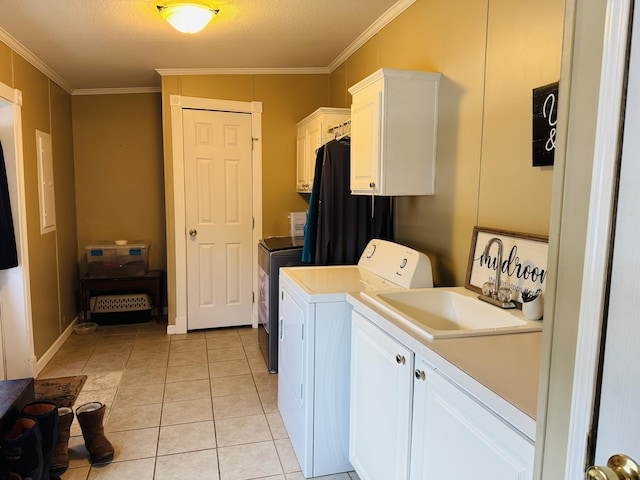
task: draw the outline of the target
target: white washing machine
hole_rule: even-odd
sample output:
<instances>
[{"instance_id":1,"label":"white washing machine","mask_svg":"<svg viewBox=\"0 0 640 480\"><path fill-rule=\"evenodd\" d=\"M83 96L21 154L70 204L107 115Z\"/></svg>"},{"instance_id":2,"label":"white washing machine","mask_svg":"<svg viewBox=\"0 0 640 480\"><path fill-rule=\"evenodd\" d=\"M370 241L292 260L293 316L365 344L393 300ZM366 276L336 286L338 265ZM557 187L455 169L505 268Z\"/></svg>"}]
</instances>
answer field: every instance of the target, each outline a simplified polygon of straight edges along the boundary
<instances>
[{"instance_id":1,"label":"white washing machine","mask_svg":"<svg viewBox=\"0 0 640 480\"><path fill-rule=\"evenodd\" d=\"M305 479L353 470L348 458L350 344L351 307L346 301L346 293L368 290L379 290L393 288L417 288L433 286L431 265L428 256L397 243L374 239L369 242L356 266L320 266L288 267L280 268L279 315L278 406Z\"/></svg>"}]
</instances>

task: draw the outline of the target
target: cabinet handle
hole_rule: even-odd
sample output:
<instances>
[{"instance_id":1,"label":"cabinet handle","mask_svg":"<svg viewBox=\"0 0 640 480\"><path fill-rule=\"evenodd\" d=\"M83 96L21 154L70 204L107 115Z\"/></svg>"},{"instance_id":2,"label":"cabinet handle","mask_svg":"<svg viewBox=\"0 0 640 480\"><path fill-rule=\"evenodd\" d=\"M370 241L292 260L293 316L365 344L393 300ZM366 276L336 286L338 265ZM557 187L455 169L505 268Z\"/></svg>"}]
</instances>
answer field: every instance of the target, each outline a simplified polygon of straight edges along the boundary
<instances>
[{"instance_id":1,"label":"cabinet handle","mask_svg":"<svg viewBox=\"0 0 640 480\"><path fill-rule=\"evenodd\" d=\"M404 365L406 362L406 360L404 356L400 354L397 354L396 357L396 363Z\"/></svg>"},{"instance_id":2,"label":"cabinet handle","mask_svg":"<svg viewBox=\"0 0 640 480\"><path fill-rule=\"evenodd\" d=\"M419 369L416 369L415 372L415 378L419 380L426 380L426 375L424 371Z\"/></svg>"}]
</instances>

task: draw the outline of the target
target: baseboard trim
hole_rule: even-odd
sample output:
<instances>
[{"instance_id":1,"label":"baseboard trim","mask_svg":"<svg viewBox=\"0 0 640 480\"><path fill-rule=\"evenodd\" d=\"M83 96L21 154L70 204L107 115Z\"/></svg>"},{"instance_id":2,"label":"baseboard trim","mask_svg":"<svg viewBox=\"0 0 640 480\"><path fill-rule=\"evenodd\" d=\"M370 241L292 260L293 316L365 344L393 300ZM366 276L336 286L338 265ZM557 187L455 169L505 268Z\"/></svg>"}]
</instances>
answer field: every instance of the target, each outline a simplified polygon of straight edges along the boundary
<instances>
[{"instance_id":1,"label":"baseboard trim","mask_svg":"<svg viewBox=\"0 0 640 480\"><path fill-rule=\"evenodd\" d=\"M62 333L58 338L45 353L44 355L35 361L33 368L33 377L35 378L46 366L49 362L54 356L73 332L73 329L76 324L78 320L77 316Z\"/></svg>"}]
</instances>

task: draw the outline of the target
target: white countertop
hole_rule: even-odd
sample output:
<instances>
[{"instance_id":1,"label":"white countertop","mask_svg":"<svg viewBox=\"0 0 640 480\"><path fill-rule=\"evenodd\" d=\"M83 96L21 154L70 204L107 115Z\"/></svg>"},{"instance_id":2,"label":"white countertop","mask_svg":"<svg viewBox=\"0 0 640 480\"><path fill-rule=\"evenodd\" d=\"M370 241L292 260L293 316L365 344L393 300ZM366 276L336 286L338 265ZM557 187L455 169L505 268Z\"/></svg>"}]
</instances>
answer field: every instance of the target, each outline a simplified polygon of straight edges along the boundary
<instances>
[{"instance_id":1,"label":"white countertop","mask_svg":"<svg viewBox=\"0 0 640 480\"><path fill-rule=\"evenodd\" d=\"M359 293L349 293L346 300L359 312L375 324L403 343L417 354L423 357L436 369L500 416L533 441L535 440L535 422L537 406L538 381L542 332L538 332L429 340L418 336L400 322L388 315L370 300Z\"/></svg>"}]
</instances>

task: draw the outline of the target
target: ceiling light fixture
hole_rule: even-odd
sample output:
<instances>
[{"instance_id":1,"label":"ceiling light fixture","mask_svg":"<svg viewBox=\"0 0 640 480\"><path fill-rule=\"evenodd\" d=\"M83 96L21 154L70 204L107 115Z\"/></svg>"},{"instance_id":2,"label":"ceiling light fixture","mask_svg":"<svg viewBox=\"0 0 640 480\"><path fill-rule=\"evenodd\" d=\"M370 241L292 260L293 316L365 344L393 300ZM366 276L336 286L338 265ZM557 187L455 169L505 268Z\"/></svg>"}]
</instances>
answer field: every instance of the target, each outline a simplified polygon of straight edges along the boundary
<instances>
[{"instance_id":1,"label":"ceiling light fixture","mask_svg":"<svg viewBox=\"0 0 640 480\"><path fill-rule=\"evenodd\" d=\"M214 9L202 3L190 2L169 2L163 5L156 5L161 16L177 30L184 33L196 33L200 31L210 22L213 17L219 13L219 9Z\"/></svg>"}]
</instances>

